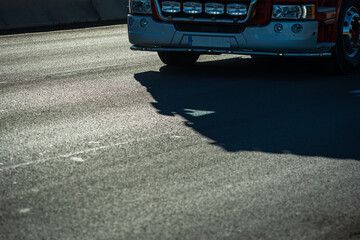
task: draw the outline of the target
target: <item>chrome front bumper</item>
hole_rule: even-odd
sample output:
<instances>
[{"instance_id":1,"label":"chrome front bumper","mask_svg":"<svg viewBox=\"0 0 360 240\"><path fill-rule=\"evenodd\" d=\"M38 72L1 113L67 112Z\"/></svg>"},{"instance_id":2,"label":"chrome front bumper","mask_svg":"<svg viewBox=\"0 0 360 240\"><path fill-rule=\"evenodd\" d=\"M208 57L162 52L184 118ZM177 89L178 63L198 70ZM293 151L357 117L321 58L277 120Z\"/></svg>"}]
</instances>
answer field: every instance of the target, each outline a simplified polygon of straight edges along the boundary
<instances>
[{"instance_id":1,"label":"chrome front bumper","mask_svg":"<svg viewBox=\"0 0 360 240\"><path fill-rule=\"evenodd\" d=\"M241 33L211 33L178 31L172 23L159 22L155 20L150 16L140 16L128 15L128 27L129 41L134 45L130 48L134 50L159 51L195 51L203 53L215 53L252 54L305 56L330 56L330 50L333 44L317 44L318 21L286 21L277 22L273 21L269 24L265 26L249 26ZM296 34L292 32L291 28L295 23L300 23L303 27L302 31ZM280 22L283 26L283 31L279 33L274 32L274 25Z\"/></svg>"}]
</instances>

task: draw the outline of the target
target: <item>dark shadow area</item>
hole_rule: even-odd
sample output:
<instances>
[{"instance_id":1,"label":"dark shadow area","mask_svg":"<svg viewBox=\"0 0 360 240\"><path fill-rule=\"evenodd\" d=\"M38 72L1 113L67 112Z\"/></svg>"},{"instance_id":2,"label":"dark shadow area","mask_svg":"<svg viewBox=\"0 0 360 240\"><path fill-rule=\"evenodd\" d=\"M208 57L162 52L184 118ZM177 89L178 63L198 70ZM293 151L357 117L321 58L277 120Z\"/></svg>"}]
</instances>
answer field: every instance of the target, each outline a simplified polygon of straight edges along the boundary
<instances>
[{"instance_id":1,"label":"dark shadow area","mask_svg":"<svg viewBox=\"0 0 360 240\"><path fill-rule=\"evenodd\" d=\"M126 24L126 20L112 20L110 21L102 21L94 22L78 23L66 24L62 24L51 26L33 27L14 29L4 30L0 30L0 35L20 34L27 33L47 32L63 30L79 29L84 28L97 27L115 25L122 24Z\"/></svg>"},{"instance_id":2,"label":"dark shadow area","mask_svg":"<svg viewBox=\"0 0 360 240\"><path fill-rule=\"evenodd\" d=\"M319 59L297 59L289 58L249 59L233 58L231 59L200 63L190 67L180 67L176 68L164 66L158 71L152 71L135 74L135 79L145 86L156 102L152 103L160 114L172 116L176 114L180 115L187 120L186 125L208 138L212 139L215 143L230 152L243 151L260 151L272 153L289 153L306 156L318 156L342 159L353 159L360 160L360 93L355 92L360 89L360 75L345 76L334 74L329 60Z\"/></svg>"}]
</instances>

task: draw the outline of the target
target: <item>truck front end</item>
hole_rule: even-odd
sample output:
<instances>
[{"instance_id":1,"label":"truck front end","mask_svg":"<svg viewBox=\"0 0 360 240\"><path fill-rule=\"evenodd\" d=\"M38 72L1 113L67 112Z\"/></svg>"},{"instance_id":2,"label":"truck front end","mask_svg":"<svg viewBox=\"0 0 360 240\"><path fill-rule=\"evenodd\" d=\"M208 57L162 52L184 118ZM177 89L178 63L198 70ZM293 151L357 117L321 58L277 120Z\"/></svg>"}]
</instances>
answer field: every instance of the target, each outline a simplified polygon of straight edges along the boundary
<instances>
[{"instance_id":1,"label":"truck front end","mask_svg":"<svg viewBox=\"0 0 360 240\"><path fill-rule=\"evenodd\" d=\"M330 1L323 0L194 0L130 0L129 4L128 27L128 32L132 50L157 51L161 59L167 64L186 63L194 62L199 54L217 54L226 53L231 54L297 56L332 56L336 42L336 31L339 2L334 0ZM179 60L187 56L193 56L184 61Z\"/></svg>"}]
</instances>

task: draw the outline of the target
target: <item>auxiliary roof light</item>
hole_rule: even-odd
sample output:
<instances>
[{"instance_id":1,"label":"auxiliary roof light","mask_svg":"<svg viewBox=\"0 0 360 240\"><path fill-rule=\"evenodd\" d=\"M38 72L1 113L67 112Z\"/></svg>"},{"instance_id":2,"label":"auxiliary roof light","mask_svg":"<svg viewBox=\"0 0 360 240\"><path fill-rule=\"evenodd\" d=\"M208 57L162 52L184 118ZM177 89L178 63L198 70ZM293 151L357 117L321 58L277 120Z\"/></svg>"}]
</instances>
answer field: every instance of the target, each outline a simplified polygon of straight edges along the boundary
<instances>
[{"instance_id":1,"label":"auxiliary roof light","mask_svg":"<svg viewBox=\"0 0 360 240\"><path fill-rule=\"evenodd\" d=\"M225 13L225 5L221 3L210 2L205 4L204 9L203 8L203 4L199 2L186 2L182 3L175 1L162 1L162 11L168 13L178 13L182 11L188 14L198 14L204 12L211 15L220 15ZM248 14L248 6L245 4L235 3L231 3L226 5L226 13L233 16L242 16ZM137 0L139 1L150 1L148 0Z\"/></svg>"},{"instance_id":2,"label":"auxiliary roof light","mask_svg":"<svg viewBox=\"0 0 360 240\"><path fill-rule=\"evenodd\" d=\"M183 10L185 13L192 14L198 14L202 12L202 4L197 2L186 2L184 3L183 4Z\"/></svg>"},{"instance_id":3,"label":"auxiliary roof light","mask_svg":"<svg viewBox=\"0 0 360 240\"><path fill-rule=\"evenodd\" d=\"M220 3L206 3L205 6L205 12L212 15L220 15L224 13L225 5Z\"/></svg>"},{"instance_id":4,"label":"auxiliary roof light","mask_svg":"<svg viewBox=\"0 0 360 240\"><path fill-rule=\"evenodd\" d=\"M231 15L238 16L246 15L247 13L247 5L243 4L234 3L232 4L228 4L227 7L227 14Z\"/></svg>"},{"instance_id":5,"label":"auxiliary roof light","mask_svg":"<svg viewBox=\"0 0 360 240\"><path fill-rule=\"evenodd\" d=\"M171 1L165 1L163 2L162 3L162 11L166 12L167 13L176 13L180 12L181 8L181 4L179 2Z\"/></svg>"}]
</instances>

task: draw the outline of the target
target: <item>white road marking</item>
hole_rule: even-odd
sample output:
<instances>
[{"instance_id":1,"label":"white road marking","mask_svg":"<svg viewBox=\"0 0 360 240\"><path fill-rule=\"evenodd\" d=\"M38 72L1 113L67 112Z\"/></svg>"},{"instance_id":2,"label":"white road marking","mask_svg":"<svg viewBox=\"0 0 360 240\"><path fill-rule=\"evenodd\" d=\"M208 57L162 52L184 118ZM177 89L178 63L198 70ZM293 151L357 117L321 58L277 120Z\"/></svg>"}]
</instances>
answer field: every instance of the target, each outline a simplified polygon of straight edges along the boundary
<instances>
[{"instance_id":1,"label":"white road marking","mask_svg":"<svg viewBox=\"0 0 360 240\"><path fill-rule=\"evenodd\" d=\"M85 160L81 158L77 157L74 157L70 158L70 159L76 162L85 162Z\"/></svg>"},{"instance_id":2,"label":"white road marking","mask_svg":"<svg viewBox=\"0 0 360 240\"><path fill-rule=\"evenodd\" d=\"M29 208L22 208L24 209L20 209L19 212L19 213L24 214L29 212L32 210Z\"/></svg>"},{"instance_id":3,"label":"white road marking","mask_svg":"<svg viewBox=\"0 0 360 240\"><path fill-rule=\"evenodd\" d=\"M177 138L175 139L182 138L183 138L183 136L174 135L170 137L173 138Z\"/></svg>"},{"instance_id":4,"label":"white road marking","mask_svg":"<svg viewBox=\"0 0 360 240\"><path fill-rule=\"evenodd\" d=\"M121 64L111 65L102 66L90 68L85 68L73 70L58 72L54 72L48 73L46 76L48 77L65 76L70 76L76 74L86 73L93 72L104 71L108 69L115 68L121 68L119 69L126 68L136 66L139 64L137 63L131 63L133 64L125 65ZM154 62L152 61L148 61L144 63L147 64L154 64Z\"/></svg>"},{"instance_id":5,"label":"white road marking","mask_svg":"<svg viewBox=\"0 0 360 240\"><path fill-rule=\"evenodd\" d=\"M26 162L9 165L3 166L5 167L0 167L0 171L6 170L9 169L13 169L29 165L41 163L62 158L68 158L90 152L94 152L99 150L108 149L110 148L128 144L138 141L149 139L156 137L168 135L174 135L175 131L171 132L169 132L161 134L153 135L150 137L146 137L129 141L126 141L108 145L104 146L96 147L80 151L58 156L48 158L44 159L40 159Z\"/></svg>"},{"instance_id":6,"label":"white road marking","mask_svg":"<svg viewBox=\"0 0 360 240\"><path fill-rule=\"evenodd\" d=\"M205 116L206 115L213 114L216 112L214 111L201 110L189 109L184 109L186 113L187 114L192 116L195 117Z\"/></svg>"},{"instance_id":7,"label":"white road marking","mask_svg":"<svg viewBox=\"0 0 360 240\"><path fill-rule=\"evenodd\" d=\"M30 190L31 192L38 193L39 191L39 189L35 188L34 188Z\"/></svg>"}]
</instances>

